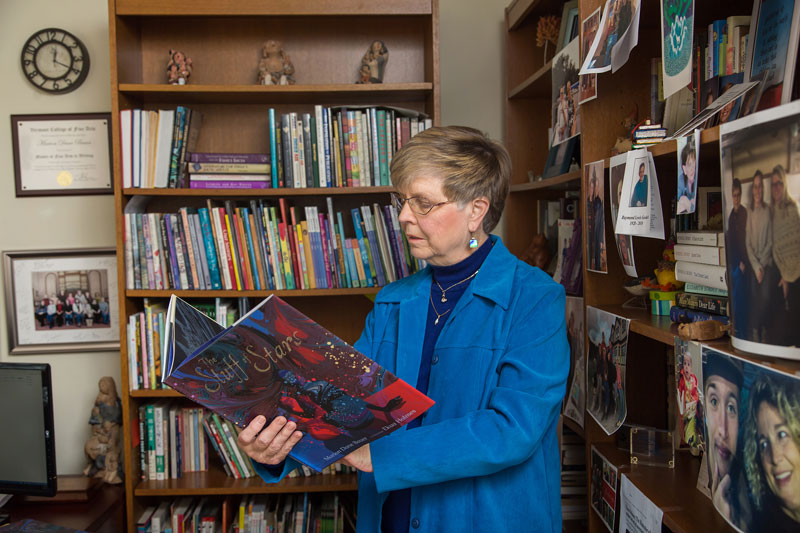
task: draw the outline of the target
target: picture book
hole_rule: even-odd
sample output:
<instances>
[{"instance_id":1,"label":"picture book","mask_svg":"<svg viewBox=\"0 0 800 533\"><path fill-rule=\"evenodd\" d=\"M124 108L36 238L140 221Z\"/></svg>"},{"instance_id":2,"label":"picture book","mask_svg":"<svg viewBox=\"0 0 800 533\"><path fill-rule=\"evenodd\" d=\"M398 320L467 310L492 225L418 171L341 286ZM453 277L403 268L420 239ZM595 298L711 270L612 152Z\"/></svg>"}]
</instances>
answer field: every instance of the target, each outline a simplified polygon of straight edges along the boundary
<instances>
[{"instance_id":1,"label":"picture book","mask_svg":"<svg viewBox=\"0 0 800 533\"><path fill-rule=\"evenodd\" d=\"M228 328L222 328L184 301L173 295L169 304L165 352L169 354L168 371L164 383L240 427L244 427L259 414L271 420L280 415L295 422L304 435L289 456L318 471L363 445L382 437L415 419L433 405L433 401L368 358L276 296L271 295Z\"/></svg>"}]
</instances>

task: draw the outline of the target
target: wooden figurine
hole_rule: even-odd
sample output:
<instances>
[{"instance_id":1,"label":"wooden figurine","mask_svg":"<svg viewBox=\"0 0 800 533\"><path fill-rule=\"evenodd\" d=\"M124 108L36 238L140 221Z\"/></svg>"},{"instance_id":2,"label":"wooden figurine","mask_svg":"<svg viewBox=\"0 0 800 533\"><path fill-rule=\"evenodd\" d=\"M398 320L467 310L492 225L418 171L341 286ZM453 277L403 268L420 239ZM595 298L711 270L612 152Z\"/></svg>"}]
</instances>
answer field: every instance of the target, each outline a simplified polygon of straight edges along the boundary
<instances>
[{"instance_id":1,"label":"wooden figurine","mask_svg":"<svg viewBox=\"0 0 800 533\"><path fill-rule=\"evenodd\" d=\"M545 271L552 257L547 246L548 243L546 238L543 233L538 233L533 239L531 243L520 258L523 261L533 266L538 267Z\"/></svg>"},{"instance_id":2,"label":"wooden figurine","mask_svg":"<svg viewBox=\"0 0 800 533\"><path fill-rule=\"evenodd\" d=\"M679 324L678 328L678 332L681 337L685 339L696 340L700 341L717 339L725 334L729 330L729 326L715 320L706 320L697 322Z\"/></svg>"},{"instance_id":3,"label":"wooden figurine","mask_svg":"<svg viewBox=\"0 0 800 533\"><path fill-rule=\"evenodd\" d=\"M192 72L192 62L191 58L186 57L184 53L173 49L172 48L169 52L170 59L167 66L168 83L175 85L185 85Z\"/></svg>"},{"instance_id":4,"label":"wooden figurine","mask_svg":"<svg viewBox=\"0 0 800 533\"><path fill-rule=\"evenodd\" d=\"M388 49L383 41L379 40L374 40L371 44L362 58L359 74L359 80L355 83L366 84L382 83L386 65L389 55Z\"/></svg>"},{"instance_id":5,"label":"wooden figurine","mask_svg":"<svg viewBox=\"0 0 800 533\"><path fill-rule=\"evenodd\" d=\"M258 85L293 85L296 83L293 77L295 70L289 56L285 52L281 42L274 40L267 40L263 46L262 51L262 58L259 63L258 70Z\"/></svg>"},{"instance_id":6,"label":"wooden figurine","mask_svg":"<svg viewBox=\"0 0 800 533\"><path fill-rule=\"evenodd\" d=\"M113 378L107 376L100 379L98 385L99 391L89 419L92 434L85 444L85 450L89 463L84 470L84 475L100 478L111 484L117 484L122 483L123 472L120 458L121 452L119 442L122 413L121 401L117 395L116 388Z\"/></svg>"}]
</instances>

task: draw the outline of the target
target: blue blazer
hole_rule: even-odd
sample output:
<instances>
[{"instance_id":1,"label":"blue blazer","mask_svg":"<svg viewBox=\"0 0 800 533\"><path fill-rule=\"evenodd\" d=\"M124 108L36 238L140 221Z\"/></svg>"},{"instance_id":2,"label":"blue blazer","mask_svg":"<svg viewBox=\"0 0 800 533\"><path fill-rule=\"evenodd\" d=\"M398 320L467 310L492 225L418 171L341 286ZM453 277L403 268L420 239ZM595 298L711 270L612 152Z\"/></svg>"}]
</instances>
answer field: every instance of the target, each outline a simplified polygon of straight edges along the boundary
<instances>
[{"instance_id":1,"label":"blue blazer","mask_svg":"<svg viewBox=\"0 0 800 533\"><path fill-rule=\"evenodd\" d=\"M482 267L448 317L433 354L428 394L436 403L424 416L420 427L408 430L406 426L370 444L374 473L359 473L357 532L379 532L382 506L389 491L411 488L411 532L528 531L561 532L560 467L556 428L569 368L569 351L566 337L564 289L543 272L516 259L494 235L495 243ZM381 289L356 348L408 383L415 384L419 368L432 279L430 267ZM280 476L274 476L259 464L257 469L266 481L276 481L298 464L288 459Z\"/></svg>"}]
</instances>

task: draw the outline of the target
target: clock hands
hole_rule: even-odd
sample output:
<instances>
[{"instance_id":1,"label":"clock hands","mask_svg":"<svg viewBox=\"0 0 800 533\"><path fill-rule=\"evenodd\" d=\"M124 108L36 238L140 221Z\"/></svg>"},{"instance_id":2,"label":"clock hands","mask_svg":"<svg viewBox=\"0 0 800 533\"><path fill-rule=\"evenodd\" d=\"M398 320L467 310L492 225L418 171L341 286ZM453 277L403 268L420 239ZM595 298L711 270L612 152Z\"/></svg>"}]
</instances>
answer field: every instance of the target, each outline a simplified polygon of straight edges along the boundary
<instances>
[{"instance_id":1,"label":"clock hands","mask_svg":"<svg viewBox=\"0 0 800 533\"><path fill-rule=\"evenodd\" d=\"M71 65L68 65L54 59L54 63L68 68L71 68Z\"/></svg>"}]
</instances>

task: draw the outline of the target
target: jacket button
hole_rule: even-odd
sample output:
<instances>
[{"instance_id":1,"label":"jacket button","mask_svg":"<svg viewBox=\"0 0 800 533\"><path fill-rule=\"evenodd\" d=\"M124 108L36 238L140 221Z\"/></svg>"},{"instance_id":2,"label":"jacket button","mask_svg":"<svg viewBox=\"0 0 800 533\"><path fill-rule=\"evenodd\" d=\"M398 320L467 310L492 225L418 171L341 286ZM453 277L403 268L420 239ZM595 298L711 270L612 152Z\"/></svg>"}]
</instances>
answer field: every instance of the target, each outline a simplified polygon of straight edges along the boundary
<instances>
[{"instance_id":1,"label":"jacket button","mask_svg":"<svg viewBox=\"0 0 800 533\"><path fill-rule=\"evenodd\" d=\"M412 528L417 529L420 527L420 523L419 519L415 518L411 521Z\"/></svg>"},{"instance_id":2,"label":"jacket button","mask_svg":"<svg viewBox=\"0 0 800 533\"><path fill-rule=\"evenodd\" d=\"M435 354L432 356L431 363L433 364L437 364L439 359L438 357L439 356Z\"/></svg>"}]
</instances>

